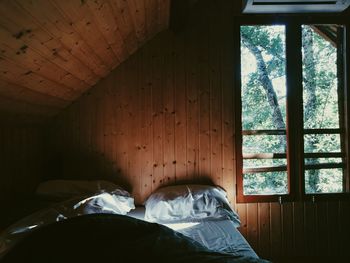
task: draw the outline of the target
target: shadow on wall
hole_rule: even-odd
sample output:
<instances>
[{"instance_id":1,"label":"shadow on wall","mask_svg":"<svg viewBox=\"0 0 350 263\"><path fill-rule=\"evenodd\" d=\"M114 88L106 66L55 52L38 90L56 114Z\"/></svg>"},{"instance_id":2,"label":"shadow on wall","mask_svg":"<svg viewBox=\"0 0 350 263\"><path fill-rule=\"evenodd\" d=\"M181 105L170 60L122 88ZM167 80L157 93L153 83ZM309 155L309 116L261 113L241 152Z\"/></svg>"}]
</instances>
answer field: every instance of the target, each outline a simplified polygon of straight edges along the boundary
<instances>
[{"instance_id":1,"label":"shadow on wall","mask_svg":"<svg viewBox=\"0 0 350 263\"><path fill-rule=\"evenodd\" d=\"M65 153L65 158L60 154L56 153L52 160L48 161L49 171L52 171L43 179L46 180L58 179L81 180L107 180L119 185L129 192L132 192L132 186L126 176L121 169L115 162L109 160L102 154L95 152L93 153L71 152L69 153Z\"/></svg>"},{"instance_id":2,"label":"shadow on wall","mask_svg":"<svg viewBox=\"0 0 350 263\"><path fill-rule=\"evenodd\" d=\"M211 175L205 174L191 174L193 175L188 175L185 179L182 175L181 179L177 179L164 183L154 190L156 190L162 187L178 185L186 184L190 184L215 185L213 181L210 176Z\"/></svg>"}]
</instances>

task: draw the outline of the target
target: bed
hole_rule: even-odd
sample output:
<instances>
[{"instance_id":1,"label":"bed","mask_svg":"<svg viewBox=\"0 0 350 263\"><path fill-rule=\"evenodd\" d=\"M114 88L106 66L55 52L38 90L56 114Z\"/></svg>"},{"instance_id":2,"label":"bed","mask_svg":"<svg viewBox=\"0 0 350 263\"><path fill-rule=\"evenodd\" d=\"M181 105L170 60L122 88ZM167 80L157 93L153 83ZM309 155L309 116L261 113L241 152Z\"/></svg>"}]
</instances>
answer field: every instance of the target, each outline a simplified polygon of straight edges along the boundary
<instances>
[{"instance_id":1,"label":"bed","mask_svg":"<svg viewBox=\"0 0 350 263\"><path fill-rule=\"evenodd\" d=\"M227 253L239 256L245 256L255 258L259 258L258 256L246 240L238 230L236 226L231 220L225 219L223 220L203 220L199 222L168 223L163 225L176 231L196 241L205 247L213 251ZM131 211L126 215L137 219L145 220L145 207L141 206Z\"/></svg>"},{"instance_id":2,"label":"bed","mask_svg":"<svg viewBox=\"0 0 350 263\"><path fill-rule=\"evenodd\" d=\"M225 204L221 204L223 191L210 188L209 194L203 194L203 186L189 185L170 188L158 190L150 196L143 206L134 207L133 199L128 192L118 187L116 192L114 185L106 191L105 185L103 191L91 194L72 198L39 211L13 224L0 235L0 256L1 262L103 262L138 262L142 261L165 262L268 262L260 259L237 229L239 222L238 215Z\"/></svg>"}]
</instances>

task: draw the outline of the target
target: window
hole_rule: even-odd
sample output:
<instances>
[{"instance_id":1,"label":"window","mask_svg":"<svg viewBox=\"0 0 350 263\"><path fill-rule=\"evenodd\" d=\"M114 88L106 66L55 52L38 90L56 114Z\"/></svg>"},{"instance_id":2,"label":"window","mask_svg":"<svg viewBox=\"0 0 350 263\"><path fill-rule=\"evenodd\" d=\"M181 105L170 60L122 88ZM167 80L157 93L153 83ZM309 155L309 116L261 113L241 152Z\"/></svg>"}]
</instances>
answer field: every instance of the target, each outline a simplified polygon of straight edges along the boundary
<instances>
[{"instance_id":1,"label":"window","mask_svg":"<svg viewBox=\"0 0 350 263\"><path fill-rule=\"evenodd\" d=\"M344 99L346 95L344 75L345 55L345 26L338 24L294 24L277 25L240 25L240 54L239 95L236 103L237 121L237 198L239 202L254 201L269 201L295 198L296 194L314 198L348 192L348 147L347 136L349 128L346 119L348 109Z\"/></svg>"}]
</instances>

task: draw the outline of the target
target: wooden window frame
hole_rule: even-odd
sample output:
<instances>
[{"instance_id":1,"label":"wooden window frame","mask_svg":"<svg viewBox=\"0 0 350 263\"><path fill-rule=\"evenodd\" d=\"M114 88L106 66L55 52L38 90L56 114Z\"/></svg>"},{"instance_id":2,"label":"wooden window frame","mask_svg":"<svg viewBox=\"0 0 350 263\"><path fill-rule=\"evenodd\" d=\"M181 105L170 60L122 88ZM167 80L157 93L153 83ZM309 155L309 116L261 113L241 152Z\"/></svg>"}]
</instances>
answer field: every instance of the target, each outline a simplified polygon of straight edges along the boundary
<instances>
[{"instance_id":1,"label":"wooden window frame","mask_svg":"<svg viewBox=\"0 0 350 263\"><path fill-rule=\"evenodd\" d=\"M346 199L350 199L349 153L350 153L349 137L350 107L346 99L350 96L348 81L348 76L350 76L349 58L348 58L350 42L349 33L350 26L345 17L339 16L293 16L292 18L287 16L251 15L244 15L235 19L234 42L234 57L236 58L235 77L235 94L234 98L235 122L236 179L236 195L238 203L257 202L278 202L302 200L309 200L314 201L319 200ZM288 184L288 194L278 195L243 195L243 169L242 138L244 133L258 133L253 131L246 131L242 132L241 111L241 56L240 52L241 48L240 29L241 25L285 25L286 31L286 76L294 76L292 77L286 77L287 93L286 131L287 145L287 154L283 154L259 153L261 159L268 158L282 158L287 157L287 167L280 167L272 168L277 170L287 168ZM338 78L339 84L342 88L338 89L339 101L344 104L340 108L340 129L327 129L313 130L303 129L303 107L302 94L303 90L302 83L302 47L301 26L307 24L340 24L345 26L344 33L343 42L340 48L342 48L342 57L337 57L342 64L341 68L338 67ZM343 172L344 180L344 193L335 193L305 194L305 181L304 170L312 168L321 168L344 168ZM320 133L333 133L340 134L341 140L342 153L304 153L304 134L315 132ZM304 157L322 158L323 157L337 157L343 159L343 164L328 164L304 165ZM245 159L254 158L257 154L245 154ZM264 168L251 168L257 170L265 171ZM293 107L288 107L288 105L298 105ZM267 131L259 131L260 134ZM277 135L279 131L274 130ZM290 130L289 127L295 127Z\"/></svg>"}]
</instances>

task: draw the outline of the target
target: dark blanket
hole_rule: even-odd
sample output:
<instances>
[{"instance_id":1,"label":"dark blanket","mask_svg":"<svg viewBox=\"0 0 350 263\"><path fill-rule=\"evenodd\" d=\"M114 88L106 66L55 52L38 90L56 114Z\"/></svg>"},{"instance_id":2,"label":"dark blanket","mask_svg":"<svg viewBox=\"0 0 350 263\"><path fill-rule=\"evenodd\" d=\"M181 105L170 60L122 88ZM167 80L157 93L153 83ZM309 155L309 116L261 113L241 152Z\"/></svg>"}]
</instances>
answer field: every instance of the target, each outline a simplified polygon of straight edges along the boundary
<instances>
[{"instance_id":1,"label":"dark blanket","mask_svg":"<svg viewBox=\"0 0 350 263\"><path fill-rule=\"evenodd\" d=\"M92 214L77 217L66 220L43 227L33 232L21 241L5 255L1 262L7 263L12 262L37 262L35 263L60 262L147 262L158 263L162 262L177 263L201 263L258 262L268 262L266 261L252 258L238 257L227 254L212 252L202 246L198 243L164 226L158 224L146 222L126 216L103 214Z\"/></svg>"}]
</instances>

